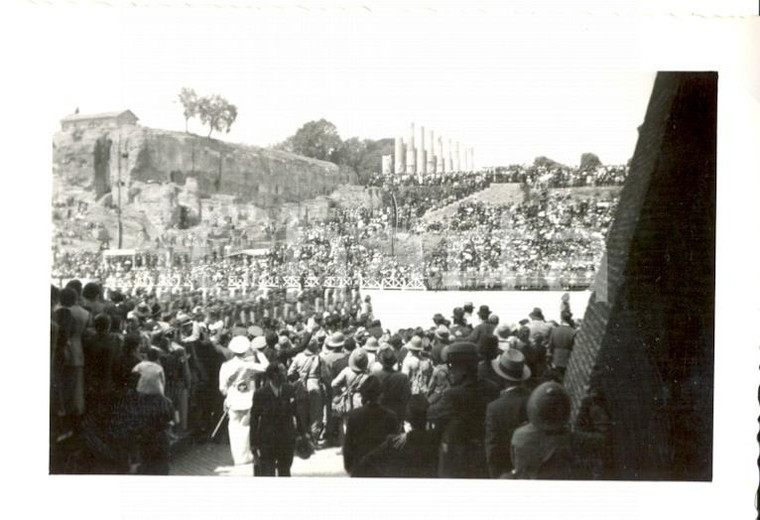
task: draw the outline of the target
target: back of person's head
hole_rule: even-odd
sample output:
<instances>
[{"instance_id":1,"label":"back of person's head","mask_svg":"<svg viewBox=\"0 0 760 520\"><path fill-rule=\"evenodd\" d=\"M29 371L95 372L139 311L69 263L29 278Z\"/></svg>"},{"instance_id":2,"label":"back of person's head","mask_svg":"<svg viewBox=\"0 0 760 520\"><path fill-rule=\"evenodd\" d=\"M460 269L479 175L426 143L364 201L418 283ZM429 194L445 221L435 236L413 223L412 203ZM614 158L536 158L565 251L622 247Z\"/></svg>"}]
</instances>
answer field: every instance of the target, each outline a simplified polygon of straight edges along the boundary
<instances>
[{"instance_id":1,"label":"back of person's head","mask_svg":"<svg viewBox=\"0 0 760 520\"><path fill-rule=\"evenodd\" d=\"M105 333L110 331L111 325L111 318L107 314L101 313L96 316L93 321L94 326L96 333Z\"/></svg>"},{"instance_id":2,"label":"back of person's head","mask_svg":"<svg viewBox=\"0 0 760 520\"><path fill-rule=\"evenodd\" d=\"M561 316L561 321L566 322L570 322L572 319L572 314L573 313L568 310L562 310L561 313L560 318Z\"/></svg>"},{"instance_id":3,"label":"back of person's head","mask_svg":"<svg viewBox=\"0 0 760 520\"><path fill-rule=\"evenodd\" d=\"M97 283L93 282L88 282L82 290L82 294L83 298L90 300L97 300L100 296L100 287Z\"/></svg>"},{"instance_id":4,"label":"back of person's head","mask_svg":"<svg viewBox=\"0 0 760 520\"><path fill-rule=\"evenodd\" d=\"M371 375L361 384L359 391L362 397L362 401L366 403L375 402L379 399L382 390L382 386L378 378Z\"/></svg>"},{"instance_id":5,"label":"back of person's head","mask_svg":"<svg viewBox=\"0 0 760 520\"><path fill-rule=\"evenodd\" d=\"M273 348L278 344L279 338L276 332L271 331L266 334L265 339L266 337L266 343L269 348Z\"/></svg>"},{"instance_id":6,"label":"back of person's head","mask_svg":"<svg viewBox=\"0 0 760 520\"><path fill-rule=\"evenodd\" d=\"M51 307L55 306L56 305L60 302L60 296L61 290L56 287L52 285L51 286Z\"/></svg>"},{"instance_id":7,"label":"back of person's head","mask_svg":"<svg viewBox=\"0 0 760 520\"><path fill-rule=\"evenodd\" d=\"M124 341L123 347L126 354L130 354L137 351L140 345L141 339L138 334L132 333L125 336Z\"/></svg>"},{"instance_id":8,"label":"back of person's head","mask_svg":"<svg viewBox=\"0 0 760 520\"><path fill-rule=\"evenodd\" d=\"M409 399L406 410L406 419L414 430L423 430L426 428L427 420L427 413L429 405L428 399L423 394L415 394Z\"/></svg>"},{"instance_id":9,"label":"back of person's head","mask_svg":"<svg viewBox=\"0 0 760 520\"><path fill-rule=\"evenodd\" d=\"M62 306L66 307L70 307L76 304L77 300L77 293L71 288L67 287L60 292L60 302Z\"/></svg>"},{"instance_id":10,"label":"back of person's head","mask_svg":"<svg viewBox=\"0 0 760 520\"><path fill-rule=\"evenodd\" d=\"M267 366L265 370L265 377L269 380L277 383L281 382L281 377L283 374L283 368L282 364L278 361L271 361Z\"/></svg>"},{"instance_id":11,"label":"back of person's head","mask_svg":"<svg viewBox=\"0 0 760 520\"><path fill-rule=\"evenodd\" d=\"M72 289L74 292L77 299L81 295L82 289L82 283L79 279L75 279L68 282L65 287L67 289Z\"/></svg>"},{"instance_id":12,"label":"back of person's head","mask_svg":"<svg viewBox=\"0 0 760 520\"><path fill-rule=\"evenodd\" d=\"M524 342L528 342L530 337L530 330L527 326L523 326L519 329L517 338Z\"/></svg>"},{"instance_id":13,"label":"back of person's head","mask_svg":"<svg viewBox=\"0 0 760 520\"><path fill-rule=\"evenodd\" d=\"M147 358L149 361L156 362L160 359L160 351L158 348L152 347L150 349L149 347L147 354Z\"/></svg>"}]
</instances>

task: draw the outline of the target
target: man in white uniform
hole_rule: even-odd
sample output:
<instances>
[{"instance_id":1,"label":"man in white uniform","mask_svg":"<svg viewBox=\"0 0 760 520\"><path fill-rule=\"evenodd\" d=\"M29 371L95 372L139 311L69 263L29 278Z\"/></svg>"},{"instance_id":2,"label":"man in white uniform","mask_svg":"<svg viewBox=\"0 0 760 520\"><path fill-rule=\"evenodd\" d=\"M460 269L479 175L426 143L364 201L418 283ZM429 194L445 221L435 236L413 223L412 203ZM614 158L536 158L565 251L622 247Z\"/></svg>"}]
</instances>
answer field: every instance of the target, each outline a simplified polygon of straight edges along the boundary
<instances>
[{"instance_id":1,"label":"man in white uniform","mask_svg":"<svg viewBox=\"0 0 760 520\"><path fill-rule=\"evenodd\" d=\"M225 397L225 408L229 417L228 428L232 458L235 465L247 464L253 461L253 455L250 448L250 412L252 405L254 389L254 375L266 372L266 363L259 362L251 353L251 342L244 336L234 336L227 347L235 355L220 367L219 382L221 392Z\"/></svg>"}]
</instances>

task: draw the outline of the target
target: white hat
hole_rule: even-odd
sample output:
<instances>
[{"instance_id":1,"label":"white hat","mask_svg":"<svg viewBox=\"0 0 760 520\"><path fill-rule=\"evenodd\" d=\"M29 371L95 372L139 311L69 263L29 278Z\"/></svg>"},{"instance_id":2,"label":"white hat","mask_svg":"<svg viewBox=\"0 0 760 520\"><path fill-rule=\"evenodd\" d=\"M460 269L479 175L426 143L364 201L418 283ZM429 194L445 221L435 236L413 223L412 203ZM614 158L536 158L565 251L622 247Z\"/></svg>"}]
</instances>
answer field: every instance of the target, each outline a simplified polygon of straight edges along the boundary
<instances>
[{"instance_id":1,"label":"white hat","mask_svg":"<svg viewBox=\"0 0 760 520\"><path fill-rule=\"evenodd\" d=\"M264 336L257 336L251 341L250 345L252 349L256 350L260 350L266 348L267 344L266 339Z\"/></svg>"},{"instance_id":2,"label":"white hat","mask_svg":"<svg viewBox=\"0 0 760 520\"><path fill-rule=\"evenodd\" d=\"M228 347L233 353L238 354L243 354L247 352L251 347L251 342L244 336L234 336L231 340Z\"/></svg>"}]
</instances>

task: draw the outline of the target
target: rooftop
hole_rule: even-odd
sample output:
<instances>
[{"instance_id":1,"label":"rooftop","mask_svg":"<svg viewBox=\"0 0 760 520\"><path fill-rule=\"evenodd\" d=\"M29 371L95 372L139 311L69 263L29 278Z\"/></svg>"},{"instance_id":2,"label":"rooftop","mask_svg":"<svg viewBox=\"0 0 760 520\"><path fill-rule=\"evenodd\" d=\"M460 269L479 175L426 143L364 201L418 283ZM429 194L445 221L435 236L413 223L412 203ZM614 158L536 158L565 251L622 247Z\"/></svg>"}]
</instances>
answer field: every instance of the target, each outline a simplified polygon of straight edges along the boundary
<instances>
[{"instance_id":1,"label":"rooftop","mask_svg":"<svg viewBox=\"0 0 760 520\"><path fill-rule=\"evenodd\" d=\"M83 120L102 119L115 118L127 113L131 114L135 119L139 119L132 111L127 109L119 111L98 113L92 114L81 114L77 113L68 115L64 117L61 121L66 122Z\"/></svg>"}]
</instances>

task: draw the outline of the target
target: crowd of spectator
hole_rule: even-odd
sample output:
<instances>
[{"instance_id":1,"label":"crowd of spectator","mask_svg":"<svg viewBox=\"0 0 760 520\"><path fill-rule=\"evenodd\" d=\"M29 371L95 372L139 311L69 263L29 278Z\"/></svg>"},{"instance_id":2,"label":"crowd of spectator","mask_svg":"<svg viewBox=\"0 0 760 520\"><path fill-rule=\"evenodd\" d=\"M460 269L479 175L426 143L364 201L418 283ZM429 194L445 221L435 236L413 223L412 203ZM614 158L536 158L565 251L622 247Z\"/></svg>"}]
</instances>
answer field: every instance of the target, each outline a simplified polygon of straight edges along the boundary
<instances>
[{"instance_id":1,"label":"crowd of spectator","mask_svg":"<svg viewBox=\"0 0 760 520\"><path fill-rule=\"evenodd\" d=\"M629 167L625 165L602 165L588 169L583 169L556 164L550 165L514 165L491 168L487 171L493 176L494 182L521 183L532 187L545 188L593 187L610 186L622 186L628 174Z\"/></svg>"},{"instance_id":2,"label":"crowd of spectator","mask_svg":"<svg viewBox=\"0 0 760 520\"><path fill-rule=\"evenodd\" d=\"M443 272L475 269L484 272L504 269L513 273L550 272L568 274L593 271L598 266L604 251L604 239L613 217L617 201L599 200L571 200L562 195L545 191L537 197L517 204L485 204L480 202L464 203L459 206L456 214L428 227L424 232L443 235L443 239L431 254L430 266Z\"/></svg>"},{"instance_id":3,"label":"crowd of spectator","mask_svg":"<svg viewBox=\"0 0 760 520\"><path fill-rule=\"evenodd\" d=\"M241 300L203 299L197 290L163 299L150 292L131 296L74 280L51 291L51 469L53 473L114 473L169 474L172 448L186 439L198 443L224 440L218 425L225 424L235 464L253 463L255 474L289 476L294 453L305 458L322 447L341 446L345 469L350 476L481 478L608 478L605 435L609 428L603 396L594 388L584 401L575 424L570 423L570 398L562 385L578 326L565 297L560 304L561 323L546 321L537 307L518 323L500 323L496 310L466 302L451 311L450 319L439 313L415 328L388 331L374 313L370 298L348 289L336 291L327 304L317 292L258 294Z\"/></svg>"},{"instance_id":4,"label":"crowd of spectator","mask_svg":"<svg viewBox=\"0 0 760 520\"><path fill-rule=\"evenodd\" d=\"M438 245L428 251L422 251L419 258L404 261L392 254L388 246L394 233L392 210L388 207L374 211L363 209L336 209L329 219L301 225L291 231L284 241L262 252L260 256L211 254L191 259L188 254L162 255L148 253L106 261L97 253L73 252L57 254L54 259L53 278L59 280L74 278L106 280L109 286L186 286L197 288L228 284L255 286L259 284L281 285L286 277L296 278L302 286L309 278L321 281L329 277L338 277L356 285L363 280L391 279L408 283L420 279L430 288L436 288L442 277L462 274L481 278L504 278L551 274L566 277L580 274L590 282L603 254L605 234L611 222L616 203L614 199L571 199L560 194L544 191L528 200L513 204L462 203L455 214L425 227L420 219L408 230L412 234L442 237Z\"/></svg>"}]
</instances>

